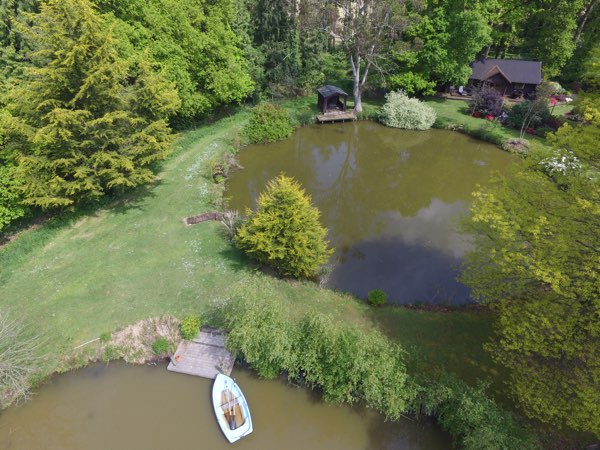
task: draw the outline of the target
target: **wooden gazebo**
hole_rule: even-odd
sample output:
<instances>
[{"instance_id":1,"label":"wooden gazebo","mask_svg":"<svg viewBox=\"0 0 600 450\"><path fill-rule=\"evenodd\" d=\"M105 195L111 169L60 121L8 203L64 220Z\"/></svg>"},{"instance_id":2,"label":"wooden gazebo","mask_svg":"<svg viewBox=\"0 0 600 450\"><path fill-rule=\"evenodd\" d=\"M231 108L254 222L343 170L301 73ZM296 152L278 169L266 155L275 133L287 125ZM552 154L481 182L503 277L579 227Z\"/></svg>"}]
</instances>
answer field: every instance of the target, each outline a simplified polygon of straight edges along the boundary
<instances>
[{"instance_id":1,"label":"wooden gazebo","mask_svg":"<svg viewBox=\"0 0 600 450\"><path fill-rule=\"evenodd\" d=\"M347 108L347 102L348 94L338 87L330 85L326 85L317 89L318 95L318 108L323 114L327 114L329 112L346 112Z\"/></svg>"}]
</instances>

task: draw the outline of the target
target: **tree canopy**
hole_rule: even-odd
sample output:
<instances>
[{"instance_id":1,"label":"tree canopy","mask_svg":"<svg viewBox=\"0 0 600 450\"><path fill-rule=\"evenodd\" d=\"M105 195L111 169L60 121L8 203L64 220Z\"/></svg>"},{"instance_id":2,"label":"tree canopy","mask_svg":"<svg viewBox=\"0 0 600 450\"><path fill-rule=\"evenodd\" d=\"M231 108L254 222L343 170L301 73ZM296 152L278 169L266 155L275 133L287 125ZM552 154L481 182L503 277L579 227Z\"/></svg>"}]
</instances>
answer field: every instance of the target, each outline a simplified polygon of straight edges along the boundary
<instances>
[{"instance_id":1,"label":"tree canopy","mask_svg":"<svg viewBox=\"0 0 600 450\"><path fill-rule=\"evenodd\" d=\"M97 198L107 192L136 186L152 180L151 164L165 157L169 150L172 137L166 118L178 108L179 100L173 86L153 70L151 62L143 58L134 66L119 55L109 19L98 14L88 0L52 0L41 5L40 13L29 16L34 26L23 29L23 37L34 50L29 56L32 63L7 96L7 114L2 121L2 134L5 140L4 153L15 152L18 163L15 176L20 180L24 194L24 203L45 208L69 205L82 200Z\"/></svg>"},{"instance_id":2,"label":"tree canopy","mask_svg":"<svg viewBox=\"0 0 600 450\"><path fill-rule=\"evenodd\" d=\"M265 191L259 196L257 210L249 213L246 220L238 230L235 239L236 245L250 256L262 263L272 266L278 273L301 278L312 277L328 259L332 252L325 239L327 231L319 222L319 211L311 205L311 199L294 179L281 175L269 182Z\"/></svg>"},{"instance_id":3,"label":"tree canopy","mask_svg":"<svg viewBox=\"0 0 600 450\"><path fill-rule=\"evenodd\" d=\"M566 125L549 137L553 151L539 150L531 153L526 167L497 180L493 186L476 192L471 217L464 227L475 236L475 249L468 256L462 280L499 313L497 327L498 337L490 347L496 359L511 370L510 375L513 392L527 414L545 421L600 435L600 392L597 387L600 373L600 158L597 143L600 137L600 120L584 125Z\"/></svg>"}]
</instances>

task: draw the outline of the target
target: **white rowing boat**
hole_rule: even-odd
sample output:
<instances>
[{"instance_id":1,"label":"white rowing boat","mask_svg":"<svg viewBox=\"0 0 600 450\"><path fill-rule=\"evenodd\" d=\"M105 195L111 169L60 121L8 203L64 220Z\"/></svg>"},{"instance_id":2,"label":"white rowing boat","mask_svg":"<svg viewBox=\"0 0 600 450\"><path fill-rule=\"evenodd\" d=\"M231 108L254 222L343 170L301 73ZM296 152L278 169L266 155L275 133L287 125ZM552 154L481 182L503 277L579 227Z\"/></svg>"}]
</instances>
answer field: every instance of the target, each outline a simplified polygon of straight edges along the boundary
<instances>
[{"instance_id":1,"label":"white rowing boat","mask_svg":"<svg viewBox=\"0 0 600 450\"><path fill-rule=\"evenodd\" d=\"M251 416L247 402L241 390L235 381L231 378L222 374L218 374L213 385L212 396L213 406L218 423L227 439L232 443L253 432Z\"/></svg>"}]
</instances>

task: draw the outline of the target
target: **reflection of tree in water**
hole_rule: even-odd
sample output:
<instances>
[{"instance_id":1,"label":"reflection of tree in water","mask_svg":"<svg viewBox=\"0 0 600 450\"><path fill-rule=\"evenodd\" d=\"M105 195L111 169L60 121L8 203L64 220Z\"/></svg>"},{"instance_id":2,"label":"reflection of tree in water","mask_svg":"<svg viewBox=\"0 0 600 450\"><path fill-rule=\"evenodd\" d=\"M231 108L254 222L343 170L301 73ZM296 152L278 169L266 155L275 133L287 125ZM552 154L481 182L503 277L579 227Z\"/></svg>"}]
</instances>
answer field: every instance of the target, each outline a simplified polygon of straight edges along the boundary
<instances>
[{"instance_id":1,"label":"reflection of tree in water","mask_svg":"<svg viewBox=\"0 0 600 450\"><path fill-rule=\"evenodd\" d=\"M477 184L485 184L492 170L501 170L515 158L491 145L475 141L462 134L438 130L422 132L398 130L384 127L372 122L356 122L349 124L323 125L299 129L290 140L262 146L254 146L240 153L241 165L246 168L230 177L228 196L234 196L233 206L240 210L263 190L267 181L282 172L297 179L312 196L314 204L322 211L322 222L330 231L330 239L337 250L335 258L369 261L372 256L356 243L373 241L381 238L399 240L411 246L424 246L453 260L463 254L465 244L457 239L450 223L456 214L464 211ZM385 263L395 265L393 258Z\"/></svg>"}]
</instances>

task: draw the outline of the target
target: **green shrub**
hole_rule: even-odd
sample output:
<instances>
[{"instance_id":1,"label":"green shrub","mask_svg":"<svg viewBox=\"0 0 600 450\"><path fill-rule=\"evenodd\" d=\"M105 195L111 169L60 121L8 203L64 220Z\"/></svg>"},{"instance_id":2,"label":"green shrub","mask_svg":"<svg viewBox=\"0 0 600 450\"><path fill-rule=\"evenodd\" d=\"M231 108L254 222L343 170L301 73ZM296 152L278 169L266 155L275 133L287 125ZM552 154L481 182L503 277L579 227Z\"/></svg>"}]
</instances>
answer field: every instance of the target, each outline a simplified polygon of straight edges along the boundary
<instances>
[{"instance_id":1,"label":"green shrub","mask_svg":"<svg viewBox=\"0 0 600 450\"><path fill-rule=\"evenodd\" d=\"M434 415L441 427L450 433L464 450L484 450L513 449L532 450L539 447L533 435L527 430L520 426L513 415L503 410L490 398L485 393L485 385L473 387L451 377L446 376L440 380L424 380L419 383L419 394L413 407L416 412L424 412L430 415Z\"/></svg>"},{"instance_id":2,"label":"green shrub","mask_svg":"<svg viewBox=\"0 0 600 450\"><path fill-rule=\"evenodd\" d=\"M508 123L513 127L519 129L521 128L524 122L528 122L527 127L535 128L545 122L548 121L551 115L549 108L545 107L538 111L534 106L531 101L524 101L513 106L508 113Z\"/></svg>"},{"instance_id":3,"label":"green shrub","mask_svg":"<svg viewBox=\"0 0 600 450\"><path fill-rule=\"evenodd\" d=\"M279 304L272 300L255 301L240 297L228 304L225 315L226 327L230 330L227 340L228 349L238 354L257 371L261 377L273 378L285 372L292 381L307 384L322 391L325 400L352 404L364 401L367 406L385 414L388 419L397 420L408 407L416 394L415 386L408 382L402 349L377 331L367 331L342 322L335 322L327 315L318 313L308 314L300 320L292 321L283 312Z\"/></svg>"},{"instance_id":4,"label":"green shrub","mask_svg":"<svg viewBox=\"0 0 600 450\"><path fill-rule=\"evenodd\" d=\"M326 240L327 229L319 223L319 210L311 205L311 198L293 178L280 175L268 183L267 188L259 197L257 210L253 212L249 211L247 220L237 229L235 240L236 246L261 263L270 265L280 274L286 276L290 275L298 278L314 276L322 264L326 263L332 252Z\"/></svg>"},{"instance_id":5,"label":"green shrub","mask_svg":"<svg viewBox=\"0 0 600 450\"><path fill-rule=\"evenodd\" d=\"M242 130L242 135L247 143L262 143L271 142L288 138L292 133L294 129L290 115L284 108L265 102L253 108L251 117Z\"/></svg>"},{"instance_id":6,"label":"green shrub","mask_svg":"<svg viewBox=\"0 0 600 450\"><path fill-rule=\"evenodd\" d=\"M102 362L107 362L118 359L122 356L122 354L119 348L115 346L111 345L107 345L104 349L104 351L101 357Z\"/></svg>"},{"instance_id":7,"label":"green shrub","mask_svg":"<svg viewBox=\"0 0 600 450\"><path fill-rule=\"evenodd\" d=\"M160 337L155 340L152 345L152 349L155 354L159 356L165 355L169 353L173 350L173 346L171 342L166 338Z\"/></svg>"},{"instance_id":8,"label":"green shrub","mask_svg":"<svg viewBox=\"0 0 600 450\"><path fill-rule=\"evenodd\" d=\"M188 340L193 340L198 334L199 330L201 326L201 318L196 315L187 315L182 319L180 327L180 333L183 339Z\"/></svg>"},{"instance_id":9,"label":"green shrub","mask_svg":"<svg viewBox=\"0 0 600 450\"><path fill-rule=\"evenodd\" d=\"M27 216L29 210L22 202L22 195L20 191L21 182L17 176L15 167L7 164L0 157L0 232L11 224L19 219Z\"/></svg>"},{"instance_id":10,"label":"green shrub","mask_svg":"<svg viewBox=\"0 0 600 450\"><path fill-rule=\"evenodd\" d=\"M434 81L430 81L427 77L422 74L409 71L403 73L391 75L388 79L389 84L392 89L396 90L400 89L408 94L415 95L431 95L435 94L435 87L436 83Z\"/></svg>"},{"instance_id":11,"label":"green shrub","mask_svg":"<svg viewBox=\"0 0 600 450\"><path fill-rule=\"evenodd\" d=\"M108 343L110 340L112 336L110 332L103 332L99 337L100 342L103 343Z\"/></svg>"},{"instance_id":12,"label":"green shrub","mask_svg":"<svg viewBox=\"0 0 600 450\"><path fill-rule=\"evenodd\" d=\"M369 292L368 295L367 299L369 304L373 306L381 306L387 303L388 299L388 296L386 292L380 289L376 289Z\"/></svg>"},{"instance_id":13,"label":"green shrub","mask_svg":"<svg viewBox=\"0 0 600 450\"><path fill-rule=\"evenodd\" d=\"M380 111L379 116L379 120L387 126L406 129L410 129L425 130L431 128L436 119L436 113L431 107L414 98L410 98L402 91L391 92L386 95L386 102Z\"/></svg>"}]
</instances>

